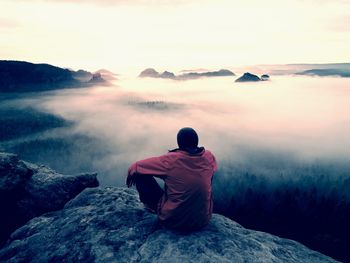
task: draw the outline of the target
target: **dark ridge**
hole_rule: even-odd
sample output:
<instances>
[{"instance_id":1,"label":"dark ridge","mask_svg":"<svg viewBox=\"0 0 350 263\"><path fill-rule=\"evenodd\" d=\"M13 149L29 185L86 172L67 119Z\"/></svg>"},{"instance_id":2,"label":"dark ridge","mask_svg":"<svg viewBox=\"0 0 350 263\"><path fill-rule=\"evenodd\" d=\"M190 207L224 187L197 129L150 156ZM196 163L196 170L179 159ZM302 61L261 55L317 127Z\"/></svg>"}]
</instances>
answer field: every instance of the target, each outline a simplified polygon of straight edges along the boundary
<instances>
[{"instance_id":1,"label":"dark ridge","mask_svg":"<svg viewBox=\"0 0 350 263\"><path fill-rule=\"evenodd\" d=\"M331 69L316 69L306 70L295 74L300 75L304 75L321 76L335 76L346 77L350 77L350 70L334 68L329 68Z\"/></svg>"},{"instance_id":2,"label":"dark ridge","mask_svg":"<svg viewBox=\"0 0 350 263\"><path fill-rule=\"evenodd\" d=\"M81 70L76 72L71 70L62 68L47 64L36 64L28 62L20 61L0 60L0 92L26 92L52 90L63 88L72 88L88 86L92 83L88 81L84 81L85 79L89 80L89 74L93 77L91 73Z\"/></svg>"},{"instance_id":3,"label":"dark ridge","mask_svg":"<svg viewBox=\"0 0 350 263\"><path fill-rule=\"evenodd\" d=\"M152 68L148 68L144 70L139 74L139 78L140 77L163 78L170 79L184 80L201 78L202 77L214 77L231 76L235 76L235 74L229 70L225 69L222 69L217 71L197 72L191 72L182 74L177 76L173 73L168 71L165 71L161 74L154 69Z\"/></svg>"}]
</instances>

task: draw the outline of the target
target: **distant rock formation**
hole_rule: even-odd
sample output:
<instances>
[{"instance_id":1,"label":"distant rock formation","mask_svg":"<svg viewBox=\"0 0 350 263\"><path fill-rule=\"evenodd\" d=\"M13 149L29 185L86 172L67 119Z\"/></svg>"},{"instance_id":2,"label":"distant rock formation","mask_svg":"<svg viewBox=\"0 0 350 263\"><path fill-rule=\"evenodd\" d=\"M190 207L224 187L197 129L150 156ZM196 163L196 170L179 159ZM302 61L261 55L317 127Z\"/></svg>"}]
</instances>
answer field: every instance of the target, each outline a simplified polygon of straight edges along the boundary
<instances>
[{"instance_id":1,"label":"distant rock formation","mask_svg":"<svg viewBox=\"0 0 350 263\"><path fill-rule=\"evenodd\" d=\"M92 82L87 81L93 77L92 73L82 70L75 71L61 68L47 64L37 64L21 61L14 61L0 60L0 92L23 92L42 91L66 88L73 88L91 86Z\"/></svg>"},{"instance_id":2,"label":"distant rock formation","mask_svg":"<svg viewBox=\"0 0 350 263\"><path fill-rule=\"evenodd\" d=\"M89 81L89 83L93 83L96 84L101 83L105 83L106 81L106 80L102 78L101 73L94 73L92 77Z\"/></svg>"},{"instance_id":3,"label":"distant rock formation","mask_svg":"<svg viewBox=\"0 0 350 263\"><path fill-rule=\"evenodd\" d=\"M139 77L150 77L157 78L159 77L159 73L154 69L152 68L148 68L144 70L140 73Z\"/></svg>"},{"instance_id":4,"label":"distant rock formation","mask_svg":"<svg viewBox=\"0 0 350 263\"><path fill-rule=\"evenodd\" d=\"M178 76L179 79L194 79L204 77L212 77L231 76L235 76L235 74L231 71L226 69L222 69L218 71L198 72L192 72L183 74Z\"/></svg>"},{"instance_id":5,"label":"distant rock formation","mask_svg":"<svg viewBox=\"0 0 350 263\"><path fill-rule=\"evenodd\" d=\"M102 78L107 81L110 81L117 80L117 74L114 73L108 70L104 69L101 69L95 72L96 73L100 73Z\"/></svg>"},{"instance_id":6,"label":"distant rock formation","mask_svg":"<svg viewBox=\"0 0 350 263\"><path fill-rule=\"evenodd\" d=\"M153 68L149 68L142 71L139 75L139 77L145 77L160 78L173 79L182 80L195 79L203 77L215 77L228 76L232 76L236 75L232 72L226 69L222 69L218 71L198 72L191 72L182 74L177 76L173 73L168 71L165 71L161 74L154 69Z\"/></svg>"},{"instance_id":7,"label":"distant rock formation","mask_svg":"<svg viewBox=\"0 0 350 263\"><path fill-rule=\"evenodd\" d=\"M270 76L266 74L262 74L264 75L261 75L260 79L262 80L260 81L266 81L270 80Z\"/></svg>"},{"instance_id":8,"label":"distant rock formation","mask_svg":"<svg viewBox=\"0 0 350 263\"><path fill-rule=\"evenodd\" d=\"M87 187L94 187L98 186L98 182L96 178L96 174L83 174L75 176L62 175L44 166L39 166L22 161L21 162L15 154L0 153L0 209L1 213L0 220L0 245L6 240L11 232L31 219L44 213L60 209L62 209L66 202L73 198Z\"/></svg>"},{"instance_id":9,"label":"distant rock formation","mask_svg":"<svg viewBox=\"0 0 350 263\"><path fill-rule=\"evenodd\" d=\"M0 262L132 262L250 262L259 263L265 262L286 263L291 262L328 263L337 261L311 250L297 242L260 232L247 229L225 217L215 214L208 225L203 230L188 234L184 234L165 229L157 224L156 215L149 213L143 208L135 191L127 188L109 187L103 188L87 189L75 198L66 204L63 210L45 214L32 220L12 234L6 245L0 251Z\"/></svg>"},{"instance_id":10,"label":"distant rock formation","mask_svg":"<svg viewBox=\"0 0 350 263\"><path fill-rule=\"evenodd\" d=\"M176 77L174 73L168 71L164 71L163 73L158 76L161 78L175 79Z\"/></svg>"},{"instance_id":11,"label":"distant rock formation","mask_svg":"<svg viewBox=\"0 0 350 263\"><path fill-rule=\"evenodd\" d=\"M73 71L71 71L74 78L80 81L81 81L85 82L90 80L92 77L92 73L81 69L75 72Z\"/></svg>"},{"instance_id":12,"label":"distant rock formation","mask_svg":"<svg viewBox=\"0 0 350 263\"><path fill-rule=\"evenodd\" d=\"M257 76L248 72L247 72L242 75L242 76L235 80L235 82L257 82L262 80Z\"/></svg>"},{"instance_id":13,"label":"distant rock formation","mask_svg":"<svg viewBox=\"0 0 350 263\"><path fill-rule=\"evenodd\" d=\"M346 77L350 77L350 70L342 69L330 68L328 69L315 69L307 70L300 72L296 73L296 75L303 75L320 76L333 76Z\"/></svg>"}]
</instances>

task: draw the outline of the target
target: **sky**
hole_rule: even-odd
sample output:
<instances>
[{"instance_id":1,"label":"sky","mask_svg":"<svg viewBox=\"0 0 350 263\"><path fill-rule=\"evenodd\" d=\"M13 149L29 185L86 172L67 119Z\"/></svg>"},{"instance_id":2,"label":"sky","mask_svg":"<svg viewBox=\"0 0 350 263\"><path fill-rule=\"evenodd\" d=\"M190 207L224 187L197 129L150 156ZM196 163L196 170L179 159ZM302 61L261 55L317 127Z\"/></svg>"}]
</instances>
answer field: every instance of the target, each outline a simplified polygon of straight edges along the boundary
<instances>
[{"instance_id":1,"label":"sky","mask_svg":"<svg viewBox=\"0 0 350 263\"><path fill-rule=\"evenodd\" d=\"M241 1L175 0L171 1L119 0L0 0L0 59L23 60L38 63L47 63L77 69L97 70L104 67L118 73L130 70L141 70L148 67L153 67L159 70L176 70L196 68L206 68L215 69L260 64L315 63L350 62L350 0L277 0L255 1L251 0Z\"/></svg>"}]
</instances>

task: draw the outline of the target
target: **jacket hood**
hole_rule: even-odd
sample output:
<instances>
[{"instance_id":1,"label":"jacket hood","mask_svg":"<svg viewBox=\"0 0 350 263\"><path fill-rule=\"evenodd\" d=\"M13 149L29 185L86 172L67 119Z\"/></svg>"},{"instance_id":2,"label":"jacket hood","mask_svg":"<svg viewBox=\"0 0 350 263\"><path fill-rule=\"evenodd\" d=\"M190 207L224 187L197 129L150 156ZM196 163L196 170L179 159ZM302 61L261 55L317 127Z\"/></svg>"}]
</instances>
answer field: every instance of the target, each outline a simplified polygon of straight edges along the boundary
<instances>
[{"instance_id":1,"label":"jacket hood","mask_svg":"<svg viewBox=\"0 0 350 263\"><path fill-rule=\"evenodd\" d=\"M204 147L197 147L195 148L188 148L184 149L176 148L172 150L169 150L169 152L175 152L180 151L188 153L190 155L202 155L204 153L205 149Z\"/></svg>"}]
</instances>

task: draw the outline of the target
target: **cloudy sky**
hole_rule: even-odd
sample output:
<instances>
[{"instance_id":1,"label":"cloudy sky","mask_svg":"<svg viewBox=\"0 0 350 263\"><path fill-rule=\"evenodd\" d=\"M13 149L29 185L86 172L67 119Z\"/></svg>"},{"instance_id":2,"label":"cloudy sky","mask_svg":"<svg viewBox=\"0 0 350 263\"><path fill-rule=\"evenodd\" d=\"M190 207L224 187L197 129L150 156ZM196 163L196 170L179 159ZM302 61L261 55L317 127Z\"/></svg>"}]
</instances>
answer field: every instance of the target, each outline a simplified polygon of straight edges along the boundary
<instances>
[{"instance_id":1,"label":"cloudy sky","mask_svg":"<svg viewBox=\"0 0 350 263\"><path fill-rule=\"evenodd\" d=\"M43 62L76 69L82 68L90 70L106 68L120 72L131 69L142 69L146 67L154 67L160 69L178 70L188 68L219 68L258 64L350 62L350 0L267 0L263 1L253 0L238 1L226 0L209 1L205 0L176 0L170 1L148 0L0 0L0 59L10 59Z\"/></svg>"}]
</instances>

